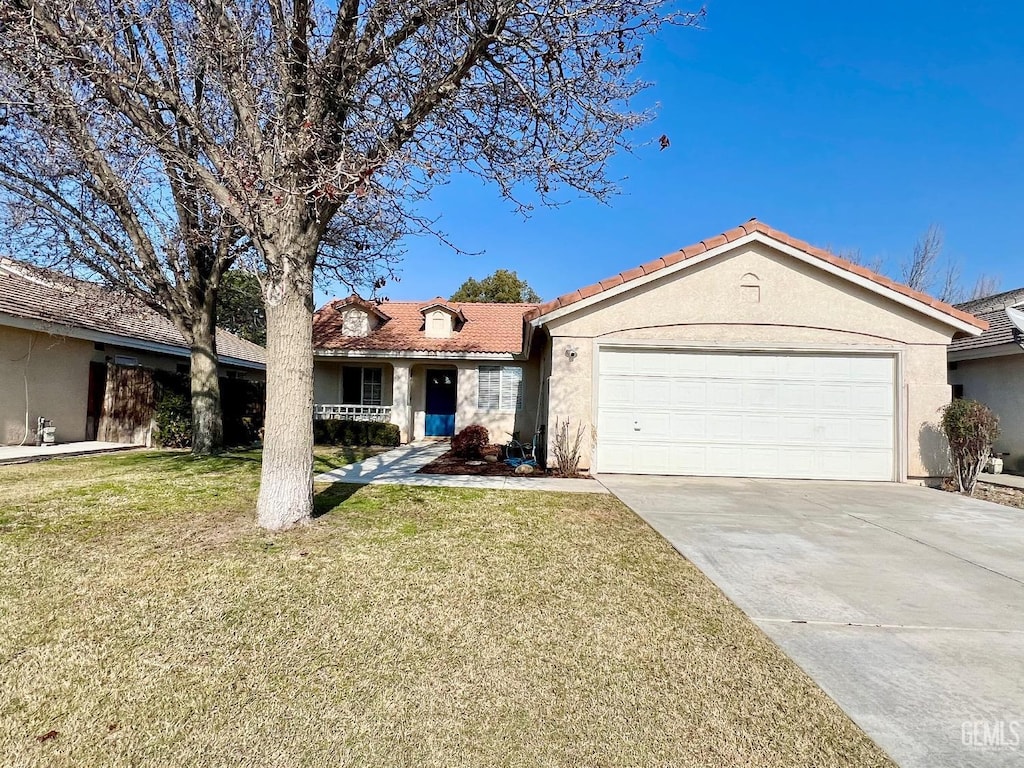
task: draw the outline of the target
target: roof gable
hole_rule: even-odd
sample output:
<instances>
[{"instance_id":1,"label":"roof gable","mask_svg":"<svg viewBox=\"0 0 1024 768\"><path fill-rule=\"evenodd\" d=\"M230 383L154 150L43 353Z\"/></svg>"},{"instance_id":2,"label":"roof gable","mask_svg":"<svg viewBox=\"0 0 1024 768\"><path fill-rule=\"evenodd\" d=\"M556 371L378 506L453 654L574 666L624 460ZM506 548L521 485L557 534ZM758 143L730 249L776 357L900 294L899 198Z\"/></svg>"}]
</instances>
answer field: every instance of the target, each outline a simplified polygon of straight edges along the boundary
<instances>
[{"instance_id":1,"label":"roof gable","mask_svg":"<svg viewBox=\"0 0 1024 768\"><path fill-rule=\"evenodd\" d=\"M378 303L368 301L354 293L343 299L337 299L331 302L331 305L338 311L353 307L361 309L377 317L380 322L385 322L391 319L380 307Z\"/></svg>"},{"instance_id":2,"label":"roof gable","mask_svg":"<svg viewBox=\"0 0 1024 768\"><path fill-rule=\"evenodd\" d=\"M465 315L459 307L450 303L439 297L438 297L431 302L419 308L420 315L425 315L432 310L437 309L446 312L459 322L464 323L466 319Z\"/></svg>"},{"instance_id":3,"label":"roof gable","mask_svg":"<svg viewBox=\"0 0 1024 768\"><path fill-rule=\"evenodd\" d=\"M742 225L591 285L544 303L527 314L526 319L535 325L582 309L604 299L704 261L747 242L761 242L939 320L966 334L976 335L987 327L987 323L960 309L889 279L861 266L842 259L829 252L792 237L754 218Z\"/></svg>"}]
</instances>

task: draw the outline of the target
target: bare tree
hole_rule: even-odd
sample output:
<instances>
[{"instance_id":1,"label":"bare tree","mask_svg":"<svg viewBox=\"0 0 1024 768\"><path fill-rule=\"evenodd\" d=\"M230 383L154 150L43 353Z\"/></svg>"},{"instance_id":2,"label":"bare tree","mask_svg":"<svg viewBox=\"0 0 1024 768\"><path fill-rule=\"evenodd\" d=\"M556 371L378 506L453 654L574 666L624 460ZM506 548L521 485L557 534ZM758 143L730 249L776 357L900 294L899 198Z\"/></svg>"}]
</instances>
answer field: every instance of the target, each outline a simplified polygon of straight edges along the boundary
<instances>
[{"instance_id":1,"label":"bare tree","mask_svg":"<svg viewBox=\"0 0 1024 768\"><path fill-rule=\"evenodd\" d=\"M396 211L457 170L494 182L502 194L527 209L531 192L540 203L553 202L560 186L603 198L614 189L607 176L607 160L648 116L630 111L627 102L645 86L631 75L641 58L643 38L666 23L695 24L701 14L665 13L662 0L556 0L544 4L517 0L195 0L1 0L2 69L15 80L13 110L48 103L86 123L97 108L119 118L121 130L184 182L202 191L253 245L262 258L268 327L268 364L266 434L257 516L262 526L278 530L309 519L312 509L312 289L318 250L330 220L361 205Z\"/></svg>"},{"instance_id":2,"label":"bare tree","mask_svg":"<svg viewBox=\"0 0 1024 768\"><path fill-rule=\"evenodd\" d=\"M944 234L938 225L932 224L919 238L914 246L911 258L901 265L901 282L913 289L927 293L931 292L938 280L940 269L940 260L944 243Z\"/></svg>"},{"instance_id":3,"label":"bare tree","mask_svg":"<svg viewBox=\"0 0 1024 768\"><path fill-rule=\"evenodd\" d=\"M987 297L995 294L1000 291L1001 279L997 276L982 273L978 277L974 285L966 294L964 300L969 301Z\"/></svg>"},{"instance_id":4,"label":"bare tree","mask_svg":"<svg viewBox=\"0 0 1024 768\"><path fill-rule=\"evenodd\" d=\"M57 102L34 99L23 110L12 110L0 128L0 199L6 207L9 225L1 235L11 253L31 256L39 263L95 278L138 299L169 318L189 345L193 420L193 453L214 453L222 447L223 437L216 345L216 298L221 276L238 254L242 233L202 191L166 169L147 147L118 131L117 120L100 108L87 116ZM8 75L0 87L5 101L17 98L19 82Z\"/></svg>"}]
</instances>

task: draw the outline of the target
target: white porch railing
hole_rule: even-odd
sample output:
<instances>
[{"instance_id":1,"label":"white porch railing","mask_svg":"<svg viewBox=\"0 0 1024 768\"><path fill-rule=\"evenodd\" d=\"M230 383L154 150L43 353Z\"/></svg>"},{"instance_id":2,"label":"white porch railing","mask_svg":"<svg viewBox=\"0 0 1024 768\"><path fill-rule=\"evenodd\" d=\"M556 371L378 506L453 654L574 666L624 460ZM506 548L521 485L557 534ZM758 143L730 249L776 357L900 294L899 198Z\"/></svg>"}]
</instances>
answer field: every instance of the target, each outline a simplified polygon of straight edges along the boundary
<instances>
[{"instance_id":1,"label":"white porch railing","mask_svg":"<svg viewBox=\"0 0 1024 768\"><path fill-rule=\"evenodd\" d=\"M347 420L365 422L389 422L391 415L391 406L352 405L338 404L314 404L314 419Z\"/></svg>"}]
</instances>

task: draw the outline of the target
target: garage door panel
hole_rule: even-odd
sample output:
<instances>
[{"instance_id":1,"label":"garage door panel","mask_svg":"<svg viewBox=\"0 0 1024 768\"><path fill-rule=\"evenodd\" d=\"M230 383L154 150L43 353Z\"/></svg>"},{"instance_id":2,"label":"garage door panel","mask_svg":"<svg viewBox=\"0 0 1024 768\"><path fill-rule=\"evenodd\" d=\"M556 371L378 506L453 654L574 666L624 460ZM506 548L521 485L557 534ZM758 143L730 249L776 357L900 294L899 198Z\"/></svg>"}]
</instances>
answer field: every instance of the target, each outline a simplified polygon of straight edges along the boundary
<instances>
[{"instance_id":1,"label":"garage door panel","mask_svg":"<svg viewBox=\"0 0 1024 768\"><path fill-rule=\"evenodd\" d=\"M636 374L648 376L671 376L674 372L674 354L666 352L654 352L639 356L634 360L633 369Z\"/></svg>"},{"instance_id":2,"label":"garage door panel","mask_svg":"<svg viewBox=\"0 0 1024 768\"><path fill-rule=\"evenodd\" d=\"M687 441L707 440L707 432L706 415L702 412L687 412L683 413L673 412L670 418L670 433L674 438Z\"/></svg>"},{"instance_id":3,"label":"garage door panel","mask_svg":"<svg viewBox=\"0 0 1024 768\"><path fill-rule=\"evenodd\" d=\"M602 413L602 417L600 426L599 441L605 437L612 438L620 438L632 435L634 431L634 424L635 420L632 411L613 410L609 409Z\"/></svg>"},{"instance_id":4,"label":"garage door panel","mask_svg":"<svg viewBox=\"0 0 1024 768\"><path fill-rule=\"evenodd\" d=\"M862 384L852 387L850 394L850 409L870 413L880 413L892 416L893 410L893 403L892 384Z\"/></svg>"},{"instance_id":5,"label":"garage door panel","mask_svg":"<svg viewBox=\"0 0 1024 768\"><path fill-rule=\"evenodd\" d=\"M672 382L671 389L671 405L675 408L689 409L706 407L708 382L700 380L677 379Z\"/></svg>"},{"instance_id":6,"label":"garage door panel","mask_svg":"<svg viewBox=\"0 0 1024 768\"><path fill-rule=\"evenodd\" d=\"M601 378L601 397L602 405L610 407L621 406L631 406L635 401L634 388L632 380L614 376L610 376Z\"/></svg>"},{"instance_id":7,"label":"garage door panel","mask_svg":"<svg viewBox=\"0 0 1024 768\"><path fill-rule=\"evenodd\" d=\"M743 384L735 381L714 381L709 383L707 390L707 406L711 408L732 409L741 409L743 400Z\"/></svg>"},{"instance_id":8,"label":"garage door panel","mask_svg":"<svg viewBox=\"0 0 1024 768\"><path fill-rule=\"evenodd\" d=\"M698 444L673 444L668 447L668 452L671 457L671 465L670 474L677 474L704 475L708 473L706 447Z\"/></svg>"},{"instance_id":9,"label":"garage door panel","mask_svg":"<svg viewBox=\"0 0 1024 768\"><path fill-rule=\"evenodd\" d=\"M628 375L634 373L633 366L634 360L636 356L632 352L625 350L602 350L600 358L601 375L607 375L612 376L616 374Z\"/></svg>"},{"instance_id":10,"label":"garage door panel","mask_svg":"<svg viewBox=\"0 0 1024 768\"><path fill-rule=\"evenodd\" d=\"M817 421L814 417L798 416L788 416L781 419L779 436L782 441L789 444L813 444L815 438Z\"/></svg>"},{"instance_id":11,"label":"garage door panel","mask_svg":"<svg viewBox=\"0 0 1024 768\"><path fill-rule=\"evenodd\" d=\"M816 387L816 399L810 405L818 411L848 413L854 388L848 384L823 384Z\"/></svg>"},{"instance_id":12,"label":"garage door panel","mask_svg":"<svg viewBox=\"0 0 1024 768\"><path fill-rule=\"evenodd\" d=\"M737 468L742 466L742 448L738 445L707 445L706 450L707 461L706 459L707 474L714 476L732 476L737 474Z\"/></svg>"},{"instance_id":13,"label":"garage door panel","mask_svg":"<svg viewBox=\"0 0 1024 768\"><path fill-rule=\"evenodd\" d=\"M743 416L736 413L723 413L709 412L706 416L707 429L706 440L717 442L737 442L743 439Z\"/></svg>"},{"instance_id":14,"label":"garage door panel","mask_svg":"<svg viewBox=\"0 0 1024 768\"><path fill-rule=\"evenodd\" d=\"M777 382L752 382L743 384L742 391L742 404L745 409L776 409L779 404L781 384Z\"/></svg>"},{"instance_id":15,"label":"garage door panel","mask_svg":"<svg viewBox=\"0 0 1024 768\"><path fill-rule=\"evenodd\" d=\"M778 444L780 440L781 420L778 416L756 415L750 415L741 419L742 429L742 439L748 443L771 444Z\"/></svg>"},{"instance_id":16,"label":"garage door panel","mask_svg":"<svg viewBox=\"0 0 1024 768\"><path fill-rule=\"evenodd\" d=\"M779 389L779 407L791 413L798 413L806 408L808 403L815 403L815 386L808 383L787 383Z\"/></svg>"},{"instance_id":17,"label":"garage door panel","mask_svg":"<svg viewBox=\"0 0 1024 768\"><path fill-rule=\"evenodd\" d=\"M883 418L861 418L851 421L851 434L852 442L858 446L866 448L882 449L891 452L893 447L894 439L891 420Z\"/></svg>"},{"instance_id":18,"label":"garage door panel","mask_svg":"<svg viewBox=\"0 0 1024 768\"><path fill-rule=\"evenodd\" d=\"M636 415L634 422L634 432L639 432L638 439L642 441L650 440L667 441L673 438L672 423L672 414L667 411L659 411L649 410Z\"/></svg>"},{"instance_id":19,"label":"garage door panel","mask_svg":"<svg viewBox=\"0 0 1024 768\"><path fill-rule=\"evenodd\" d=\"M708 354L706 357L706 373L709 377L720 378L734 378L743 375L743 361L741 357L733 355L726 355Z\"/></svg>"},{"instance_id":20,"label":"garage door panel","mask_svg":"<svg viewBox=\"0 0 1024 768\"><path fill-rule=\"evenodd\" d=\"M708 375L707 366L707 355L691 353L676 353L672 355L673 363L671 368L673 375L679 376L700 378Z\"/></svg>"},{"instance_id":21,"label":"garage door panel","mask_svg":"<svg viewBox=\"0 0 1024 768\"><path fill-rule=\"evenodd\" d=\"M892 480L895 466L895 369L893 356L845 356L821 354L779 354L601 350L599 368L598 445L598 471L694 475Z\"/></svg>"},{"instance_id":22,"label":"garage door panel","mask_svg":"<svg viewBox=\"0 0 1024 768\"><path fill-rule=\"evenodd\" d=\"M645 378L638 376L635 381L633 390L635 401L641 403L665 405L671 401L672 383L669 378Z\"/></svg>"}]
</instances>

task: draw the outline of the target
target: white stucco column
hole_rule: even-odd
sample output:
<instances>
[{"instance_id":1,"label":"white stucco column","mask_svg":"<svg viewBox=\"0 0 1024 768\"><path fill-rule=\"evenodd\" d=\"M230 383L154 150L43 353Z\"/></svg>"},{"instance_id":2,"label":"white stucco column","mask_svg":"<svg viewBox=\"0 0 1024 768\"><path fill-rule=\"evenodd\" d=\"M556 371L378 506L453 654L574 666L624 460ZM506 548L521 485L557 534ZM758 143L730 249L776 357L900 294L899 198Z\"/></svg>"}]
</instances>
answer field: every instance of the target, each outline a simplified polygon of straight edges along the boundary
<instances>
[{"instance_id":1,"label":"white stucco column","mask_svg":"<svg viewBox=\"0 0 1024 768\"><path fill-rule=\"evenodd\" d=\"M400 429L402 443L406 443L412 440L411 417L411 397L410 364L402 362L394 362L393 367L392 396L391 423L396 424Z\"/></svg>"},{"instance_id":2,"label":"white stucco column","mask_svg":"<svg viewBox=\"0 0 1024 768\"><path fill-rule=\"evenodd\" d=\"M456 433L473 423L476 412L477 384L478 376L476 364L466 364L458 366L457 377L457 390L455 431Z\"/></svg>"}]
</instances>

